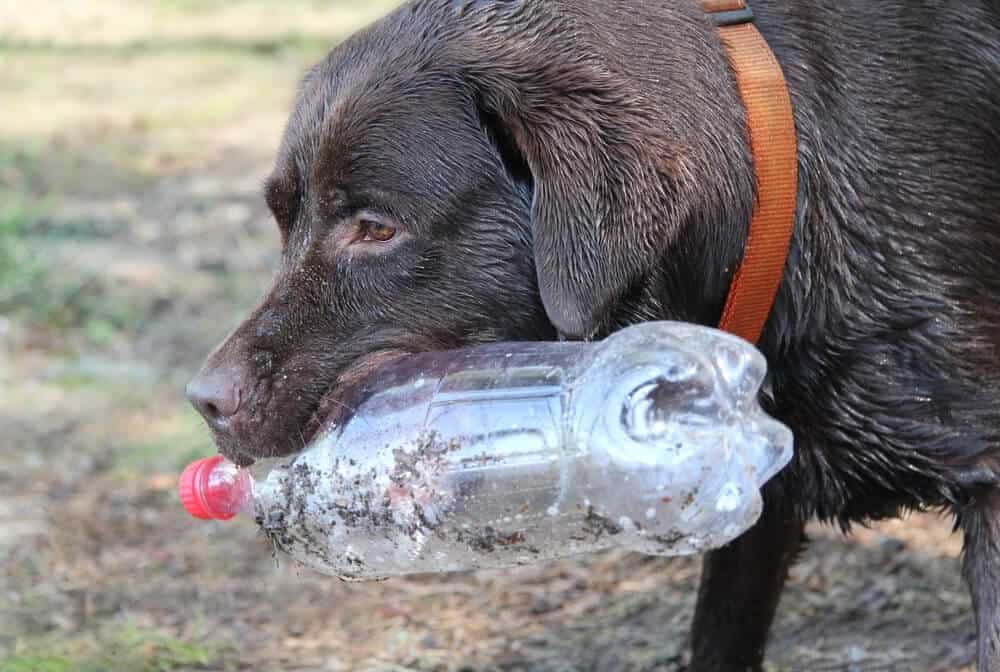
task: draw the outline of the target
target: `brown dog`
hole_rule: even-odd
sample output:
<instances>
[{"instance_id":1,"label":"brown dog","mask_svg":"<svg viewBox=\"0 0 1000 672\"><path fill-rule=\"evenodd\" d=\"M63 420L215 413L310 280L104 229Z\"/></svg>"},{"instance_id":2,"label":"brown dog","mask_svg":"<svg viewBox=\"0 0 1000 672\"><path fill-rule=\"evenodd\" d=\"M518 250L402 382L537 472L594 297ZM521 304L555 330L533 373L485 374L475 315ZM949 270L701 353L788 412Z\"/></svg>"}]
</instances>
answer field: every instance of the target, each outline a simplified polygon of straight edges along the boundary
<instances>
[{"instance_id":1,"label":"brown dog","mask_svg":"<svg viewBox=\"0 0 1000 672\"><path fill-rule=\"evenodd\" d=\"M283 256L273 287L256 310L213 354L188 391L226 455L241 462L299 450L332 408L344 384L389 354L447 348L494 340L599 337L638 320L673 319L715 325L743 248L756 193L744 109L717 32L695 0L415 0L339 46L305 77L265 195L282 234ZM757 526L725 549L708 554L694 622L692 670L757 669L789 565L804 543L803 524L812 517L849 522L896 515L907 507L947 506L966 534L965 568L979 627L979 670L1000 671L1000 7L995 0L866 0L756 0L757 25L782 64L794 104L800 175L795 233L782 287L759 345L771 364L767 408L795 429L797 457L767 489L765 513Z\"/></svg>"}]
</instances>

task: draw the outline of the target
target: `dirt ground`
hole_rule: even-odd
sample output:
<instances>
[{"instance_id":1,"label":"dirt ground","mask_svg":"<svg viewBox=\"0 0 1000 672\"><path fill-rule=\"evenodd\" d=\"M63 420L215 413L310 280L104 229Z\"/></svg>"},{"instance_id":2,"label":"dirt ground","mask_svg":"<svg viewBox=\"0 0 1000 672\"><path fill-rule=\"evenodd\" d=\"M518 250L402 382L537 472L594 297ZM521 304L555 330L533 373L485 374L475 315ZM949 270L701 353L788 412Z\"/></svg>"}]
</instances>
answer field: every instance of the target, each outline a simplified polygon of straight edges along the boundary
<instances>
[{"instance_id":1,"label":"dirt ground","mask_svg":"<svg viewBox=\"0 0 1000 672\"><path fill-rule=\"evenodd\" d=\"M274 558L249 521L199 524L182 513L174 493L176 475L190 459L212 452L207 434L182 398L183 385L209 349L266 286L278 240L260 193L297 77L325 49L393 3L352 1L180 0L50 0L25 13L22 3L0 3L0 417L0 672L227 670L681 671L699 569L697 562L610 553L523 569L347 585ZM814 542L790 579L767 658L773 670L970 670L974 630L967 595L960 581L960 540L946 518L918 515L844 537L830 528L814 527Z\"/></svg>"}]
</instances>

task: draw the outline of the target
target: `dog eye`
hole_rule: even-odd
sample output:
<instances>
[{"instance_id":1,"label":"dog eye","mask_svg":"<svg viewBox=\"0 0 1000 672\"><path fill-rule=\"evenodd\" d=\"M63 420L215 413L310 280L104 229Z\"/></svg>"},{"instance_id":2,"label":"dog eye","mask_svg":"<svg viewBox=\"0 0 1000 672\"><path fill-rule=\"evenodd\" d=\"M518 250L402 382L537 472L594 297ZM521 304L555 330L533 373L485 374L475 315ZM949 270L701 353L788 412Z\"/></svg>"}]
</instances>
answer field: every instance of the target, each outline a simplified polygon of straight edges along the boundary
<instances>
[{"instance_id":1,"label":"dog eye","mask_svg":"<svg viewBox=\"0 0 1000 672\"><path fill-rule=\"evenodd\" d=\"M369 220L365 220L361 222L363 234L363 240L366 242L374 242L383 243L392 240L396 234L396 228L379 222Z\"/></svg>"}]
</instances>

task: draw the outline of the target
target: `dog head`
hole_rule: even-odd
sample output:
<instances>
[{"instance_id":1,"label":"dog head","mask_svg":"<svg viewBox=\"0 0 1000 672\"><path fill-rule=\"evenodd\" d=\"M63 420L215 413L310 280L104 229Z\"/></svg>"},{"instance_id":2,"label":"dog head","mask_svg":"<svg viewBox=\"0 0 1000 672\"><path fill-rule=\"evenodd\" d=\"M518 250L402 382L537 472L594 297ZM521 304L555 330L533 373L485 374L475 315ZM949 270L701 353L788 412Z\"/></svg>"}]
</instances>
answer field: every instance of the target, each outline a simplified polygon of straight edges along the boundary
<instances>
[{"instance_id":1,"label":"dog head","mask_svg":"<svg viewBox=\"0 0 1000 672\"><path fill-rule=\"evenodd\" d=\"M701 16L675 16L686 46L658 51L619 42L628 26L643 19L619 8L605 16L600 30L576 3L430 1L410 3L339 46L303 79L265 195L281 233L282 253L273 284L256 309L212 353L188 391L224 454L241 463L300 450L336 407L343 388L385 360L402 353L452 348L490 341L595 337L627 322L667 316L695 320L720 309L726 278L703 280L706 258L715 267L735 261L737 235L718 234L714 218L742 219L752 186L711 177L724 150L750 165L743 146L726 139L739 134L741 119L709 95L713 86L726 91L728 72ZM672 294L683 299L668 307L662 298ZM666 272L658 262L675 257Z\"/></svg>"}]
</instances>

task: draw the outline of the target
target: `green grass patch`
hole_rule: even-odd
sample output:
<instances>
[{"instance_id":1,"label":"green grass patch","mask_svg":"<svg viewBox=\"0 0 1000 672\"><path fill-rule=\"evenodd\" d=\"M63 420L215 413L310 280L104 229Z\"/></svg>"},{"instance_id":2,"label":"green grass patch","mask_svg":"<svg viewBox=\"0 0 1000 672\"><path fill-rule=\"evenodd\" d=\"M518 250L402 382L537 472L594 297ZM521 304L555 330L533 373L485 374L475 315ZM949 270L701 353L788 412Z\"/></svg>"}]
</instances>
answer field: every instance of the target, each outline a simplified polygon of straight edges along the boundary
<instances>
[{"instance_id":1,"label":"green grass patch","mask_svg":"<svg viewBox=\"0 0 1000 672\"><path fill-rule=\"evenodd\" d=\"M46 273L44 266L30 245L28 238L31 222L37 218L37 207L30 206L26 199L14 193L0 192L0 314L10 314L27 305L31 304L44 282Z\"/></svg>"},{"instance_id":2,"label":"green grass patch","mask_svg":"<svg viewBox=\"0 0 1000 672\"><path fill-rule=\"evenodd\" d=\"M32 328L75 336L83 347L107 348L118 339L133 335L138 329L154 297L114 283L97 273L70 268L55 260L49 252L52 243L61 240L86 238L91 229L84 223L45 224L49 205L30 201L20 194L0 191L0 314L22 322Z\"/></svg>"},{"instance_id":3,"label":"green grass patch","mask_svg":"<svg viewBox=\"0 0 1000 672\"><path fill-rule=\"evenodd\" d=\"M66 363L51 373L46 382L66 392L67 403L85 408L91 407L109 409L103 422L91 430L97 434L92 438L97 444L109 447L109 475L118 482L129 483L155 474L178 473L191 461L216 452L211 437L202 419L184 399L179 386L163 383L161 373L155 370L134 371L128 366L117 368L105 365L103 361L92 362L80 361Z\"/></svg>"},{"instance_id":4,"label":"green grass patch","mask_svg":"<svg viewBox=\"0 0 1000 672\"><path fill-rule=\"evenodd\" d=\"M224 654L223 648L211 643L189 641L154 631L125 626L108 635L92 640L82 640L70 642L40 641L18 647L24 649L0 663L0 672L130 672L172 672L176 670L202 669L209 666L216 671L230 668L221 659Z\"/></svg>"},{"instance_id":5,"label":"green grass patch","mask_svg":"<svg viewBox=\"0 0 1000 672\"><path fill-rule=\"evenodd\" d=\"M31 322L65 332L74 331L90 346L107 347L120 335L127 336L136 331L144 314L143 298L106 284L103 278L95 274L85 274L69 279L58 276L53 269L47 269L44 275L45 281L31 302L21 306Z\"/></svg>"},{"instance_id":6,"label":"green grass patch","mask_svg":"<svg viewBox=\"0 0 1000 672\"><path fill-rule=\"evenodd\" d=\"M157 473L178 473L193 460L212 454L215 450L208 431L203 421L190 406L179 400L175 405L167 408L142 434L127 441L115 451L113 473L117 477L127 481L144 474Z\"/></svg>"},{"instance_id":7,"label":"green grass patch","mask_svg":"<svg viewBox=\"0 0 1000 672\"><path fill-rule=\"evenodd\" d=\"M26 655L24 656L15 656L4 663L0 664L0 672L74 672L73 662L62 657L56 657L41 655Z\"/></svg>"},{"instance_id":8,"label":"green grass patch","mask_svg":"<svg viewBox=\"0 0 1000 672\"><path fill-rule=\"evenodd\" d=\"M134 410L148 407L162 390L158 380L159 372L135 362L113 362L103 359L66 359L56 364L47 377L49 382L69 392L106 399L114 402L117 407L127 410Z\"/></svg>"},{"instance_id":9,"label":"green grass patch","mask_svg":"<svg viewBox=\"0 0 1000 672\"><path fill-rule=\"evenodd\" d=\"M30 321L64 327L71 325L86 325L93 311L93 306L88 304L87 290L89 279L63 277L47 264L43 248L48 236L60 237L85 235L78 222L47 225L47 215L52 209L52 199L33 196L32 184L39 179L40 168L32 157L0 146L0 265L0 314L23 318Z\"/></svg>"}]
</instances>

